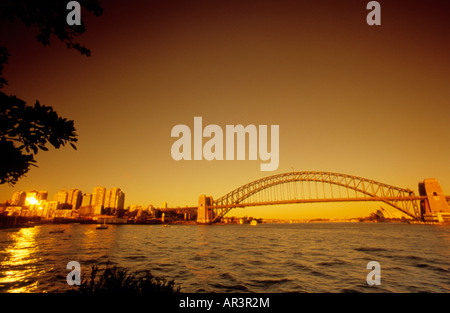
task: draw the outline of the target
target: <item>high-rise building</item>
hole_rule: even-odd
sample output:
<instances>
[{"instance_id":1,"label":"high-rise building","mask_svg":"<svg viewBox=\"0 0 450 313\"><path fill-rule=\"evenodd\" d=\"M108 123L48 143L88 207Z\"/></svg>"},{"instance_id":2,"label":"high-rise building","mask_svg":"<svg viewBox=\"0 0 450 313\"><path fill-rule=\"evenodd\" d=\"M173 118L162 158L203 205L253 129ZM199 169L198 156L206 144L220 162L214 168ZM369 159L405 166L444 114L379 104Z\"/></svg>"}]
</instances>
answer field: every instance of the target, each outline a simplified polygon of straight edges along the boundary
<instances>
[{"instance_id":1,"label":"high-rise building","mask_svg":"<svg viewBox=\"0 0 450 313\"><path fill-rule=\"evenodd\" d=\"M53 217L55 213L58 208L59 204L59 202L55 200L54 201L50 201L44 200L41 205L41 210L42 212L40 213L42 217L49 218Z\"/></svg>"},{"instance_id":2,"label":"high-rise building","mask_svg":"<svg viewBox=\"0 0 450 313\"><path fill-rule=\"evenodd\" d=\"M35 205L39 203L40 202L38 199L38 192L39 191L33 190L26 193L26 198L25 205L29 206L30 208Z\"/></svg>"},{"instance_id":3,"label":"high-rise building","mask_svg":"<svg viewBox=\"0 0 450 313\"><path fill-rule=\"evenodd\" d=\"M30 190L32 191L29 191L25 194L27 194L27 198L33 198L37 200L38 195L38 191L34 190Z\"/></svg>"},{"instance_id":4,"label":"high-rise building","mask_svg":"<svg viewBox=\"0 0 450 313\"><path fill-rule=\"evenodd\" d=\"M71 204L73 210L77 210L81 206L82 198L82 193L80 190L76 189L71 189L68 193L67 203L70 204Z\"/></svg>"},{"instance_id":5,"label":"high-rise building","mask_svg":"<svg viewBox=\"0 0 450 313\"><path fill-rule=\"evenodd\" d=\"M37 195L37 199L38 201L43 200L47 200L48 196L48 192L46 191L39 191Z\"/></svg>"},{"instance_id":6,"label":"high-rise building","mask_svg":"<svg viewBox=\"0 0 450 313\"><path fill-rule=\"evenodd\" d=\"M110 189L109 189L106 195L105 202L105 208L111 209L110 210L110 212L113 213L118 210L120 210L124 208L124 203L125 195L121 190L120 188L115 187Z\"/></svg>"},{"instance_id":7,"label":"high-rise building","mask_svg":"<svg viewBox=\"0 0 450 313\"><path fill-rule=\"evenodd\" d=\"M64 188L59 191L59 192L54 195L54 201L57 201L62 204L67 203L68 195L68 193L65 188Z\"/></svg>"},{"instance_id":8,"label":"high-rise building","mask_svg":"<svg viewBox=\"0 0 450 313\"><path fill-rule=\"evenodd\" d=\"M86 194L83 194L81 206L83 207L86 206L90 206L91 204L92 198L92 194L88 193L84 193Z\"/></svg>"},{"instance_id":9,"label":"high-rise building","mask_svg":"<svg viewBox=\"0 0 450 313\"><path fill-rule=\"evenodd\" d=\"M11 202L11 205L16 206L21 206L25 205L27 194L25 191L16 191L13 195L10 202Z\"/></svg>"},{"instance_id":10,"label":"high-rise building","mask_svg":"<svg viewBox=\"0 0 450 313\"><path fill-rule=\"evenodd\" d=\"M105 202L106 190L106 188L102 187L95 187L93 191L91 203L91 205L96 206L100 205L103 206L104 206Z\"/></svg>"}]
</instances>

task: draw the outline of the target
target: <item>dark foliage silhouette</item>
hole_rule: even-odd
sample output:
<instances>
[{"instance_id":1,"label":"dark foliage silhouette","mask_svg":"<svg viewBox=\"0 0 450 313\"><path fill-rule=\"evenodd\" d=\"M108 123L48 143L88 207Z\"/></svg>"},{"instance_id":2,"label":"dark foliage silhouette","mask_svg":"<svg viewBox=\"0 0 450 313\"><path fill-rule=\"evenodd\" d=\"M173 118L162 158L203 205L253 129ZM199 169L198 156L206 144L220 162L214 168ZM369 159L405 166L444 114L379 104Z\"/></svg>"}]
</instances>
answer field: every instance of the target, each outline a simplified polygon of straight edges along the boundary
<instances>
[{"instance_id":1,"label":"dark foliage silhouette","mask_svg":"<svg viewBox=\"0 0 450 313\"><path fill-rule=\"evenodd\" d=\"M77 50L82 54L89 56L91 51L75 41L75 37L84 33L86 29L83 23L80 25L69 26L66 21L66 17L69 12L65 7L69 1L53 0L2 0L0 3L0 18L8 20L12 22L16 20L20 21L28 27L37 27L38 31L36 37L39 42L45 46L50 44L52 34L65 43L68 48L73 48ZM103 10L100 4L99 0L78 0L83 10L92 13L96 16L102 15Z\"/></svg>"},{"instance_id":2,"label":"dark foliage silhouette","mask_svg":"<svg viewBox=\"0 0 450 313\"><path fill-rule=\"evenodd\" d=\"M40 150L47 151L48 143L57 149L67 143L76 149L74 144L77 140L73 121L67 120L58 116L56 112L51 107L41 105L37 100L34 106L29 106L23 101L13 96L9 96L0 91L0 184L4 183L15 184L21 176L22 176L36 163L34 156Z\"/></svg>"},{"instance_id":3,"label":"dark foliage silhouette","mask_svg":"<svg viewBox=\"0 0 450 313\"><path fill-rule=\"evenodd\" d=\"M13 185L28 172L31 166L37 166L34 156L40 150L47 151L49 144L57 149L68 143L76 150L77 136L75 132L74 122L58 116L51 106L41 105L38 100L33 106L28 105L22 100L12 95L8 95L0 91L0 184L8 183ZM0 4L0 19L7 20L11 22L20 21L28 27L37 28L38 32L36 36L38 42L45 46L49 45L53 36L65 43L68 48L77 50L81 55L90 56L91 51L74 40L86 30L84 24L77 26L69 26L66 21L68 10L66 9L67 1L55 0L2 0ZM79 0L82 9L97 16L101 15L103 10L98 0ZM8 60L9 53L6 47L0 46L0 89L9 83L3 76L3 69Z\"/></svg>"},{"instance_id":4,"label":"dark foliage silhouette","mask_svg":"<svg viewBox=\"0 0 450 313\"><path fill-rule=\"evenodd\" d=\"M108 264L105 269L100 273L98 267L94 265L91 270L90 279L83 279L80 286L76 286L71 292L84 293L109 294L113 293L128 294L172 293L178 293L181 289L175 286L174 280L167 280L164 278L158 278L154 276L148 271L140 273L128 273L126 269L120 269L116 266L110 267Z\"/></svg>"}]
</instances>

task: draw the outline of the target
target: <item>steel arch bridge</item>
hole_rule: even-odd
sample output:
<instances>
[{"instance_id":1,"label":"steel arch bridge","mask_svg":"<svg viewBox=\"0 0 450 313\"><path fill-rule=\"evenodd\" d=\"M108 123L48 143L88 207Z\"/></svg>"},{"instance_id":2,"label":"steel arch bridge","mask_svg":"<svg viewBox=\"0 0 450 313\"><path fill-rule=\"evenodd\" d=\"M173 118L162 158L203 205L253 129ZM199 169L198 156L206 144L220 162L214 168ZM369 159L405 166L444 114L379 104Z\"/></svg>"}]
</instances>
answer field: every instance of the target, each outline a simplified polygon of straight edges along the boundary
<instances>
[{"instance_id":1,"label":"steel arch bridge","mask_svg":"<svg viewBox=\"0 0 450 313\"><path fill-rule=\"evenodd\" d=\"M381 201L414 219L420 217L420 210L416 202L424 197L417 197L412 190L393 186L365 178L351 175L328 172L304 171L279 174L263 178L244 185L213 201L208 207L212 210L212 222L217 222L233 208L253 206L300 203L358 201Z\"/></svg>"}]
</instances>

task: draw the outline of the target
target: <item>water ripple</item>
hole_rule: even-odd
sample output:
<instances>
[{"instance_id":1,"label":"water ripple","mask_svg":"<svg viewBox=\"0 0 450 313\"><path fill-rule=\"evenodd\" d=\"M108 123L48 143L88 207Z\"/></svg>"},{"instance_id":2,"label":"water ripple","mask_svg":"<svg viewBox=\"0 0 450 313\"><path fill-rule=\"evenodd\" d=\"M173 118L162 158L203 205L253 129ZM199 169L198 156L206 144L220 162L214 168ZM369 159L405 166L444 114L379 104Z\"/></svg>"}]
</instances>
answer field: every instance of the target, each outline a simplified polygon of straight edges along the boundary
<instances>
[{"instance_id":1,"label":"water ripple","mask_svg":"<svg viewBox=\"0 0 450 313\"><path fill-rule=\"evenodd\" d=\"M0 292L62 292L68 290L66 280L68 261L78 261L82 267L82 274L89 277L91 265L117 265L132 271L150 271L156 276L175 280L183 292L450 292L450 264L449 259L450 227L433 228L422 225L410 225L317 223L313 224L260 224L255 227L247 225L232 225L213 227L192 225L170 227L139 225L113 226L98 232L93 225L44 225L12 232L0 231ZM382 269L382 286L370 287L366 284L367 264L371 260L379 261ZM50 230L64 229L65 233L51 234Z\"/></svg>"}]
</instances>

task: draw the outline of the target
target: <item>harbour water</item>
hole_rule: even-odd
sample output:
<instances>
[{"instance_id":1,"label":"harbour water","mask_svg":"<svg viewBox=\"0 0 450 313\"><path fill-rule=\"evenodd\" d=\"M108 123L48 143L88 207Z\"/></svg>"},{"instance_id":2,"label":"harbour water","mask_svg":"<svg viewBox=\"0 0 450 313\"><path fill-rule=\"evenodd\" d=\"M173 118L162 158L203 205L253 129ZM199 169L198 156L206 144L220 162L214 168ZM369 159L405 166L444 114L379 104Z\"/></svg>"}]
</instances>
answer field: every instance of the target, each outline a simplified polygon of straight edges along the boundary
<instances>
[{"instance_id":1,"label":"harbour water","mask_svg":"<svg viewBox=\"0 0 450 313\"><path fill-rule=\"evenodd\" d=\"M450 292L450 226L383 223L307 223L299 224L220 225L214 226L190 225L110 225L108 229L97 230L95 225L77 224L55 225L43 225L17 230L0 230L0 292L65 292L71 289L66 282L66 277L69 272L66 268L67 262L76 261L80 263L82 276L88 277L92 264L103 268L108 264L125 268L131 271L150 270L153 275L173 279L182 292L249 292L253 293L316 292ZM369 261L378 261L381 267L381 285L368 286L366 278L370 271L366 266Z\"/></svg>"}]
</instances>

